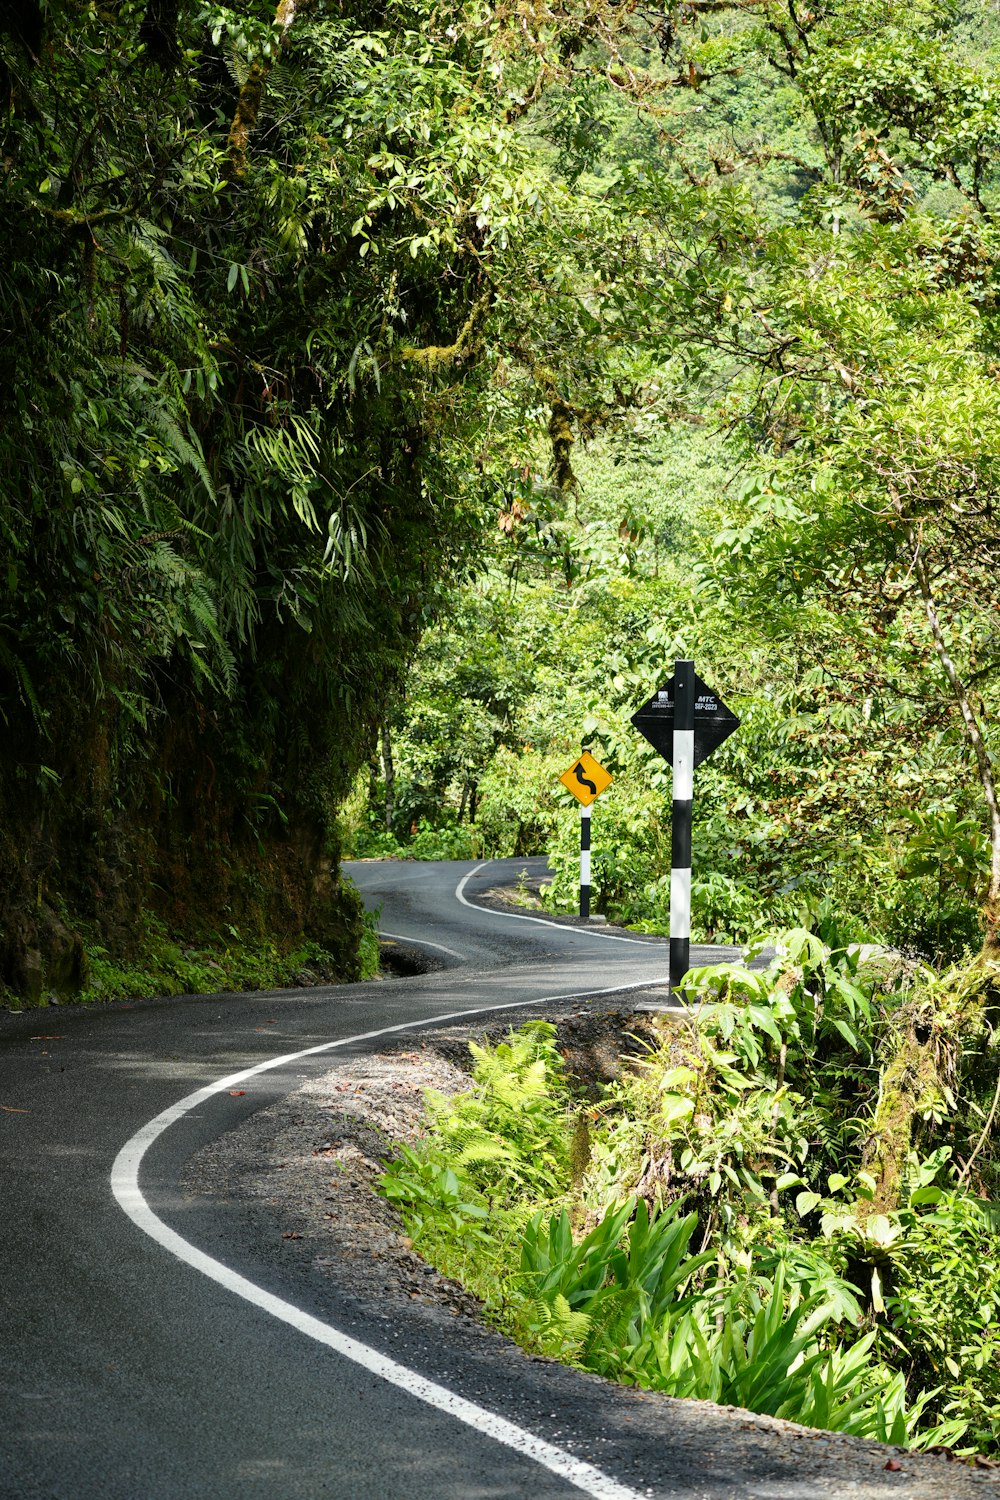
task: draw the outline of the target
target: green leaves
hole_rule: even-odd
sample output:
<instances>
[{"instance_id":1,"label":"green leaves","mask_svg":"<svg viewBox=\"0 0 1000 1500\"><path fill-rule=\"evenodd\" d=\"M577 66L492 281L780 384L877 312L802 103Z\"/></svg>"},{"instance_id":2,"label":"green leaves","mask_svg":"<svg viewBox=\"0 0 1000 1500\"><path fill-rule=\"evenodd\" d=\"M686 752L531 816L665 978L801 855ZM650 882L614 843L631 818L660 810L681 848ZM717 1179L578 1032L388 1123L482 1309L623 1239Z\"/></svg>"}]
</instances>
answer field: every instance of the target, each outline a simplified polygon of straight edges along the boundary
<instances>
[{"instance_id":1,"label":"green leaves","mask_svg":"<svg viewBox=\"0 0 1000 1500\"><path fill-rule=\"evenodd\" d=\"M824 1349L821 1336L836 1318L835 1307L822 1289L805 1296L795 1291L789 1304L785 1268L779 1265L772 1282L758 1274L754 1282L727 1291L711 1282L699 1286L699 1270L713 1260L711 1253L687 1254L696 1216L678 1217L676 1205L650 1220L645 1204L628 1202L612 1211L581 1242L574 1244L565 1212L547 1223L537 1214L523 1234L521 1256L532 1334L567 1327L567 1312L576 1313L572 1358L589 1368L675 1396L713 1401L833 1430L905 1444L910 1436L902 1373L889 1378L872 1363L874 1332L855 1343ZM627 1256L615 1248L631 1213ZM550 1318L541 1320L535 1311L539 1302L550 1307Z\"/></svg>"},{"instance_id":2,"label":"green leaves","mask_svg":"<svg viewBox=\"0 0 1000 1500\"><path fill-rule=\"evenodd\" d=\"M466 1198L481 1203L495 1196L550 1194L558 1191L568 1167L569 1131L561 1083L562 1061L553 1043L554 1029L545 1022L534 1022L497 1047L472 1045L475 1087L471 1092L450 1098L429 1091L428 1104L437 1138L431 1159L455 1172ZM418 1190L413 1175L414 1163L406 1156L401 1167L392 1166L385 1181L393 1183L392 1195L419 1208L419 1197L407 1198L409 1192ZM428 1168L429 1177L436 1183L441 1174Z\"/></svg>"},{"instance_id":3,"label":"green leaves","mask_svg":"<svg viewBox=\"0 0 1000 1500\"><path fill-rule=\"evenodd\" d=\"M48 13L46 46L32 64L28 96L4 97L6 246L0 293L7 466L21 479L0 504L0 550L9 564L0 601L0 717L14 750L0 770L0 802L22 809L25 830L43 804L27 805L33 765L53 763L44 816L56 842L88 828L87 877L75 896L53 871L51 892L12 856L0 862L12 909L42 922L46 900L61 907L78 899L125 942L130 921L125 908L112 912L104 898L126 864L134 873L133 907L144 892L187 920L212 920L203 903L299 924L339 925L329 880L336 803L369 753L370 731L404 676L415 642L439 608L447 579L467 569L535 386L520 375L499 398L484 376L498 361L498 326L530 367L539 343L531 330L539 264L564 235L557 197L531 136L507 120L503 67L545 68L502 17L454 10L431 17L422 4L396 11L383 30L361 14L300 7L279 35L272 11L246 15L231 6L194 6L154 35L135 7ZM171 851L182 826L202 831L182 870ZM100 766L85 790L68 762ZM22 847L22 813L13 814L6 845ZM496 295L516 255L527 269ZM274 797L273 817L258 817L262 797ZM291 844L308 853L290 874Z\"/></svg>"},{"instance_id":4,"label":"green leaves","mask_svg":"<svg viewBox=\"0 0 1000 1500\"><path fill-rule=\"evenodd\" d=\"M582 1173L567 1160L543 1175L535 1169L551 1120L566 1117L567 1092L550 1026L536 1022L497 1046L474 1046L476 1089L453 1100L430 1097L428 1140L391 1167L385 1184L428 1256L463 1273L526 1344L614 1378L679 1396L707 1399L896 1444L995 1444L997 1267L992 1244L1000 1209L948 1188L950 1146L907 1160L900 1207L883 1212L873 1200L880 1185L863 1164L877 1101L892 1088L888 1073L859 1065L835 1030L798 1056L790 1044L778 1054L768 1025L746 1024L760 1051L722 1053L709 1042L729 1001L687 1012L661 1043L624 1068L597 1108L587 1105L587 1149ZM781 944L818 986L836 969L829 956L793 931ZM890 998L875 1015L860 1017L865 1056L891 1044L896 1011ZM786 970L763 978L786 1003L769 1007L792 1038L798 1013ZM853 986L871 1003L872 975Z\"/></svg>"},{"instance_id":5,"label":"green leaves","mask_svg":"<svg viewBox=\"0 0 1000 1500\"><path fill-rule=\"evenodd\" d=\"M989 840L976 820L970 817L960 818L954 806L907 811L905 816L917 831L906 843L900 874L908 878L935 877L942 885L971 894L986 881L989 867Z\"/></svg>"},{"instance_id":6,"label":"green leaves","mask_svg":"<svg viewBox=\"0 0 1000 1500\"><path fill-rule=\"evenodd\" d=\"M232 263L229 268L226 285L227 292L232 293L238 282L241 283L244 294L249 295L250 287L247 265Z\"/></svg>"},{"instance_id":7,"label":"green leaves","mask_svg":"<svg viewBox=\"0 0 1000 1500\"><path fill-rule=\"evenodd\" d=\"M380 1188L388 1199L405 1206L409 1231L416 1244L433 1235L447 1234L467 1240L477 1238L486 1241L488 1236L484 1223L489 1217L488 1207L448 1165L441 1160L417 1153L404 1147L389 1171L380 1180Z\"/></svg>"}]
</instances>

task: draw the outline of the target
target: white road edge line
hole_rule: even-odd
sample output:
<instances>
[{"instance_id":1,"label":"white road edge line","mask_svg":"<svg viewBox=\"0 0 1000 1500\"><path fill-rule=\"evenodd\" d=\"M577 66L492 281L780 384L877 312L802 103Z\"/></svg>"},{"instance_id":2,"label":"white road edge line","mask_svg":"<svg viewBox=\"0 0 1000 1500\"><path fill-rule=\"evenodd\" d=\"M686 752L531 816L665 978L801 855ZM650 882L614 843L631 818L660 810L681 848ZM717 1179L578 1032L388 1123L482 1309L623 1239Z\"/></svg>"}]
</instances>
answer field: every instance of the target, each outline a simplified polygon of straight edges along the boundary
<instances>
[{"instance_id":1,"label":"white road edge line","mask_svg":"<svg viewBox=\"0 0 1000 1500\"><path fill-rule=\"evenodd\" d=\"M428 947L445 953L461 961L466 961L464 956L453 949L444 945L426 939L393 933L378 929L378 936L394 941L414 944L419 947Z\"/></svg>"},{"instance_id":2,"label":"white road edge line","mask_svg":"<svg viewBox=\"0 0 1000 1500\"><path fill-rule=\"evenodd\" d=\"M632 945L653 947L661 945L643 941L642 937L630 937L602 932L599 928L577 928L526 914L502 911L480 905L468 899L464 893L464 888L469 880L487 866L496 861L486 860L475 866L460 880L454 894L460 903L482 914L490 915L503 919L522 920L554 928L563 933L574 934L582 937L597 938L603 941L615 941Z\"/></svg>"},{"instance_id":3,"label":"white road edge line","mask_svg":"<svg viewBox=\"0 0 1000 1500\"><path fill-rule=\"evenodd\" d=\"M149 1206L139 1186L139 1171L145 1154L162 1133L207 1099L258 1075L328 1051L395 1033L498 1011L607 995L647 986L631 984L448 1013L393 1025L277 1057L227 1076L193 1092L149 1121L120 1150L111 1169L110 1184L119 1206L141 1230L172 1255L235 1294L387 1382L543 1466L595 1500L645 1500L638 1493L594 1467L494 1413L471 1402L270 1293L192 1245L164 1223Z\"/></svg>"}]
</instances>

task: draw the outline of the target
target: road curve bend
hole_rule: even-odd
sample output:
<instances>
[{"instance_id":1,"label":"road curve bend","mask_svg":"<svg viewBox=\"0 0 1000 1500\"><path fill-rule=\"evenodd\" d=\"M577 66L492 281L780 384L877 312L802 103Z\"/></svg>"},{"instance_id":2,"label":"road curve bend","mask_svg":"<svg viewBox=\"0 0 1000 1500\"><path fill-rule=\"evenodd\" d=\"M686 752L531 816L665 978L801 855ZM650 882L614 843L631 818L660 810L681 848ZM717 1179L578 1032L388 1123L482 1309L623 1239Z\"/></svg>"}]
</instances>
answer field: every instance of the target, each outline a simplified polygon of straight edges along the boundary
<instances>
[{"instance_id":1,"label":"road curve bend","mask_svg":"<svg viewBox=\"0 0 1000 1500\"><path fill-rule=\"evenodd\" d=\"M663 991L667 965L663 944L481 908L476 898L525 867L520 861L486 865L361 862L348 868L387 935L432 952L440 966L425 976L346 986L39 1011L0 1016L0 1223L0 1497L4 1500L368 1500L566 1500L588 1494L596 1500L726 1500L730 1497L880 1496L886 1492L873 1459L863 1484L844 1491L832 1439L808 1433L791 1456L722 1413L644 1398L564 1367L476 1346L339 1298L330 1283L262 1242L258 1226L228 1205L190 1198L180 1186L186 1164L197 1151L309 1077L395 1033L495 1010L633 990ZM941 1491L927 1487L902 1491L913 1497L964 1493L964 1485Z\"/></svg>"}]
</instances>

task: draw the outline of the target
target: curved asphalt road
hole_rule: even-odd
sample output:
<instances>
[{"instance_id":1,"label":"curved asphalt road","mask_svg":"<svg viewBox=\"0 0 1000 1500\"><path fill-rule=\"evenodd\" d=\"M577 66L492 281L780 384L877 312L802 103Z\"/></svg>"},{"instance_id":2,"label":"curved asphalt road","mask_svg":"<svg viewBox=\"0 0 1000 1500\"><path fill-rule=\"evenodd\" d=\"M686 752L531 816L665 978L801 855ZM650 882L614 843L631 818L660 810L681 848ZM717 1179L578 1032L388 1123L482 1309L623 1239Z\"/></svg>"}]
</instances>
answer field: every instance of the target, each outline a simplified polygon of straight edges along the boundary
<instances>
[{"instance_id":1,"label":"curved asphalt road","mask_svg":"<svg viewBox=\"0 0 1000 1500\"><path fill-rule=\"evenodd\" d=\"M344 1359L204 1276L154 1241L126 1216L108 1184L116 1157L136 1131L195 1089L274 1057L441 1015L663 978L665 947L480 912L455 896L471 865L392 863L349 867L370 904L381 903L383 929L425 944L449 967L429 976L331 988L29 1012L0 1018L0 1451L0 1494L6 1500L165 1497L361 1497L579 1496L580 1488ZM256 1284L326 1322L337 1322L328 1289L313 1285L296 1262L270 1259L230 1211L186 1199L176 1185L186 1162L199 1147L345 1052L341 1048L264 1072L203 1101L157 1139L139 1168L141 1193L156 1215L182 1237ZM395 1357L400 1334L353 1308L340 1325ZM465 884L465 899L510 873L492 864ZM486 1405L491 1393L480 1383L461 1395ZM505 1416L519 1424L508 1393ZM431 1374L448 1380L436 1356Z\"/></svg>"},{"instance_id":2,"label":"curved asphalt road","mask_svg":"<svg viewBox=\"0 0 1000 1500\"><path fill-rule=\"evenodd\" d=\"M7 1500L433 1500L580 1500L632 1500L641 1495L690 1500L841 1495L839 1481L772 1457L767 1445L676 1407L666 1428L660 1408L560 1365L530 1360L440 1314L392 1318L339 1292L334 1278L317 1276L308 1256L238 1207L185 1195L177 1185L193 1153L308 1076L373 1044L364 1034L424 1024L439 1016L622 987L663 989L667 966L666 945L476 910L475 892L517 874L524 860L477 869L467 864L359 864L348 868L388 934L429 945L446 966L435 974L342 987L33 1012L0 1017L0 1498ZM145 1127L163 1112L224 1077L156 1136Z\"/></svg>"}]
</instances>

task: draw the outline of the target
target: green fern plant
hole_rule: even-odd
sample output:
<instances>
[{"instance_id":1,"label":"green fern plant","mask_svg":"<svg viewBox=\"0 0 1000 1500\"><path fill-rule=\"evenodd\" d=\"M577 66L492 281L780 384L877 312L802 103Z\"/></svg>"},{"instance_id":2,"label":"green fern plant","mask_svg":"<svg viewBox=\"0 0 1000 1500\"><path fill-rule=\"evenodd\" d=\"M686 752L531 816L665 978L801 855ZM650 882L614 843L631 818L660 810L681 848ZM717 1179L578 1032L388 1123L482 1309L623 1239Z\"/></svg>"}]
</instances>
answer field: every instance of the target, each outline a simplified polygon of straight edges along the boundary
<instances>
[{"instance_id":1,"label":"green fern plant","mask_svg":"<svg viewBox=\"0 0 1000 1500\"><path fill-rule=\"evenodd\" d=\"M592 1318L585 1312L574 1310L563 1294L557 1293L551 1298L526 1298L519 1304L516 1315L516 1323L523 1343L543 1354L571 1363L578 1363L585 1347L592 1325Z\"/></svg>"},{"instance_id":2,"label":"green fern plant","mask_svg":"<svg viewBox=\"0 0 1000 1500\"><path fill-rule=\"evenodd\" d=\"M553 1197L563 1193L567 1179L571 1130L567 1111L569 1099L564 1077L562 1059L555 1044L555 1028L545 1022L532 1022L497 1046L469 1044L475 1061L473 1090L450 1098L428 1090L427 1103L442 1149L479 1190L493 1197Z\"/></svg>"}]
</instances>

